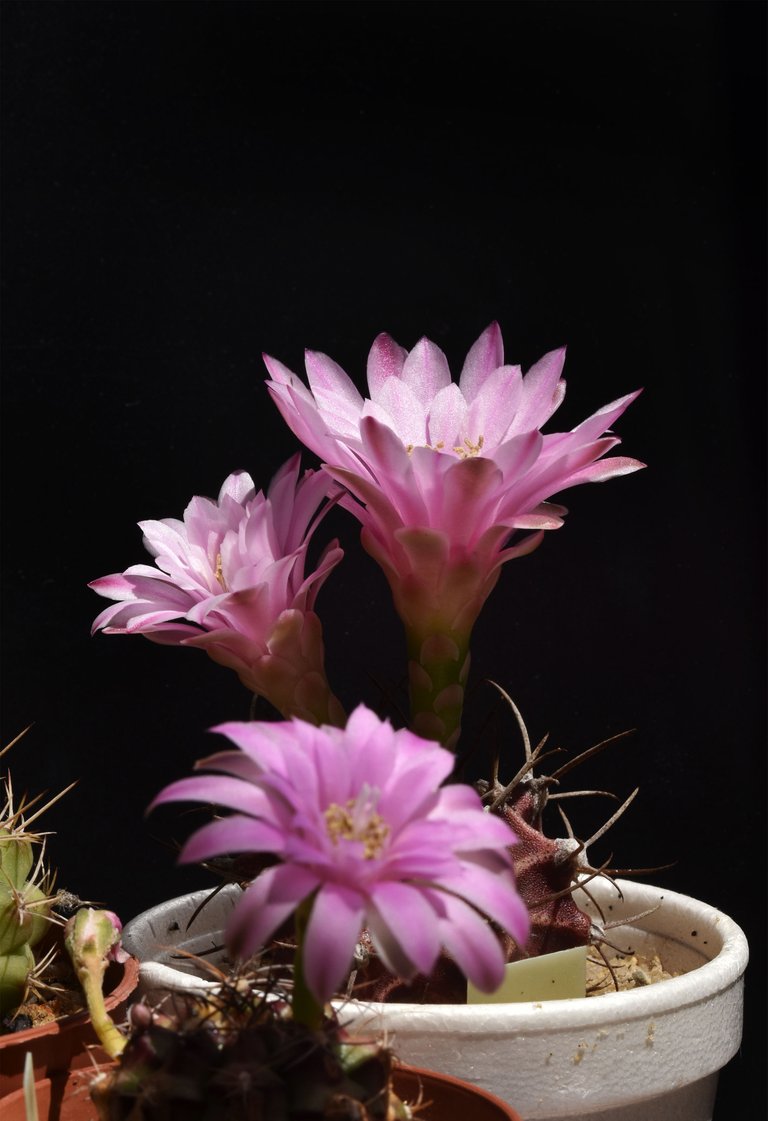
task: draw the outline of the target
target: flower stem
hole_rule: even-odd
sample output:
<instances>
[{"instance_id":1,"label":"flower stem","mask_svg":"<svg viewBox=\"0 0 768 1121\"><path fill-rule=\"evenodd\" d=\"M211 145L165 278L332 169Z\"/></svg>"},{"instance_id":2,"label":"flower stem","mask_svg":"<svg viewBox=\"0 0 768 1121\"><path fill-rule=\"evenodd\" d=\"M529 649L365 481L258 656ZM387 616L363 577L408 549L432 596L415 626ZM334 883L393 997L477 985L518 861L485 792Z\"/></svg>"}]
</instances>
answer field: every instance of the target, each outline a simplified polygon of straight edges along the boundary
<instances>
[{"instance_id":1,"label":"flower stem","mask_svg":"<svg viewBox=\"0 0 768 1121\"><path fill-rule=\"evenodd\" d=\"M292 1009L294 1021L305 1025L312 1030L319 1030L323 1020L323 1007L316 999L308 988L304 974L304 955L306 930L314 900L314 894L299 904L295 916L296 949L294 961L294 979Z\"/></svg>"},{"instance_id":2,"label":"flower stem","mask_svg":"<svg viewBox=\"0 0 768 1121\"><path fill-rule=\"evenodd\" d=\"M436 740L449 749L455 749L460 731L466 681L469 668L469 635L459 635L455 632L425 634L407 629L412 730L423 737Z\"/></svg>"},{"instance_id":3,"label":"flower stem","mask_svg":"<svg viewBox=\"0 0 768 1121\"><path fill-rule=\"evenodd\" d=\"M77 972L87 1003L92 1024L101 1044L111 1059L117 1059L125 1048L126 1039L113 1022L106 1009L103 991L103 969L99 969L97 962L92 966L78 967Z\"/></svg>"}]
</instances>

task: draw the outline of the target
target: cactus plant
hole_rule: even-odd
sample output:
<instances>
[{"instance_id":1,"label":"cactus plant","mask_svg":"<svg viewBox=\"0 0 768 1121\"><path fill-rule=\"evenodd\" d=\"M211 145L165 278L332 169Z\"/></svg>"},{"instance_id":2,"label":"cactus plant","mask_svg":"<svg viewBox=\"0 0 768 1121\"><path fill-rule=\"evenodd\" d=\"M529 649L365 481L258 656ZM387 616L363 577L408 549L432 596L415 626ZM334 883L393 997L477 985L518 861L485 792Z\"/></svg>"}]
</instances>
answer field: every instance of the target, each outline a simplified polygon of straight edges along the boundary
<instances>
[{"instance_id":1,"label":"cactus plant","mask_svg":"<svg viewBox=\"0 0 768 1121\"><path fill-rule=\"evenodd\" d=\"M268 1118L272 1121L320 1121L353 1117L361 1121L394 1121L412 1116L390 1091L391 1053L382 1044L350 1042L328 1008L319 1028L311 1029L290 1014L288 991L273 987L269 993L259 992L259 973L222 975L216 994L176 1000L171 1007L152 1010L144 1003L132 1006L131 1033L118 1066L100 1075L90 1089L101 1121L208 1121Z\"/></svg>"},{"instance_id":2,"label":"cactus plant","mask_svg":"<svg viewBox=\"0 0 768 1121\"><path fill-rule=\"evenodd\" d=\"M45 835L32 828L34 822L75 784L72 784L31 813L40 798L29 800L23 795L17 803L10 774L6 774L4 781L5 800L0 813L0 1018L11 1017L30 992L41 985L41 976L51 957L51 951L40 953L39 948L51 924L62 922L52 910L60 894L54 890L54 877L45 866ZM26 733L22 732L0 752L1 757Z\"/></svg>"},{"instance_id":3,"label":"cactus plant","mask_svg":"<svg viewBox=\"0 0 768 1121\"><path fill-rule=\"evenodd\" d=\"M567 761L550 774L537 773L543 760L555 751L545 751L547 736L533 749L521 714L507 693L497 686L518 722L524 745L525 761L509 783L500 783L497 760L491 780L479 780L475 785L487 809L507 822L518 840L510 849L518 891L531 918L528 939L521 945L506 931L500 931L508 963L581 946L590 946L613 974L602 948L608 922L599 924L579 907L573 895L577 887L589 893L589 881L597 876L629 875L628 869L593 867L588 858L588 847L601 838L626 810L637 795L637 788L587 841L576 840L566 816L562 814L568 835L552 837L544 824L544 809L550 801L587 795L615 796L605 791L560 791L560 780L578 764L619 740L626 732L606 739ZM442 953L430 975L419 974L408 983L386 969L365 931L356 953L355 972L351 975L348 992L359 992L366 1000L429 1003L463 1003L466 998L466 979L448 954Z\"/></svg>"},{"instance_id":4,"label":"cactus plant","mask_svg":"<svg viewBox=\"0 0 768 1121\"><path fill-rule=\"evenodd\" d=\"M444 943L465 975L484 992L494 991L504 976L503 951L478 908L525 940L529 921L517 895L507 848L514 835L504 823L485 813L477 793L462 783L434 789L452 770L454 759L443 747L391 726L360 704L342 730L301 721L229 723L218 728L239 750L222 751L200 764L211 772L171 783L152 803L212 801L238 812L206 824L186 842L181 859L195 862L227 852L273 854L277 860L251 882L228 928L229 950L246 964L291 916L294 920L295 949L288 984L276 990L281 973L270 961L257 981L268 993L259 995L247 976L223 980L218 996L197 998L170 1016L139 1007L133 1015L134 1031L117 1069L96 1092L104 1121L162 1121L166 1118L246 1118L389 1121L409 1116L389 1091L391 1056L381 1044L346 1040L328 1003L349 971L361 925L367 922L377 950L389 967L412 976L420 969L429 971ZM102 950L112 944L108 924L103 924ZM73 926L71 942L89 943Z\"/></svg>"},{"instance_id":5,"label":"cactus plant","mask_svg":"<svg viewBox=\"0 0 768 1121\"><path fill-rule=\"evenodd\" d=\"M600 410L570 432L542 433L564 396L564 350L550 352L526 373L504 363L500 330L494 322L472 346L457 385L439 348L424 338L409 354L385 334L376 338L368 362L370 400L364 399L341 368L323 354L307 352L308 388L280 362L266 356L270 391L289 428L323 461L324 483L298 479L298 458L286 465L257 503L251 479L238 472L227 479L217 502L195 497L181 521L141 523L156 566L139 565L93 582L91 588L116 602L98 616L93 629L144 635L155 642L203 647L288 718L282 723L229 723L218 727L241 751L224 751L199 764L209 771L166 787L153 804L194 800L235 812L212 820L189 839L179 857L185 862L272 857L277 861L257 869L227 926L228 950L239 961L274 940L293 915L296 948L289 1022L307 1046L306 1060L336 1071L329 1081L340 1082L338 1038L327 1052L319 1041L326 1003L349 979L376 1000L376 984L416 999L463 1000L466 979L486 995L499 991L513 957L589 943L596 931L570 898L576 881L607 871L589 867L584 843L546 838L541 814L559 775L534 777L544 746L532 751L525 730L526 763L506 787L495 777L475 792L454 779L473 627L506 562L532 552L567 511L547 500L573 486L635 472L644 464L624 456L605 457L620 441L608 431L638 394L632 392ZM181 1106L152 1113L158 1089L139 1090L148 1067L160 1066L160 1083L194 1105L190 1117L236 1116L244 1095L260 1102L242 1115L276 1117L390 1117L329 1100L327 1080L299 1077L305 1059L288 1042L273 1006L265 1001L247 1012L278 1035L276 1052L256 1044L257 1062L235 1049L225 1075L218 1061L232 1045L219 1008L197 1008L183 1024L166 1024L143 1011L112 1086L137 1105L107 1118L182 1117ZM411 727L397 732L361 704L348 717L330 703L313 607L316 590L341 556L335 542L309 578L303 571L307 544L329 503L338 502L361 523L361 545L384 570L407 640ZM312 1101L293 1101L293 1084L277 1091L276 1104L263 1105L286 1050L296 1082L305 1082ZM252 517L265 503L275 521L268 548ZM228 1086L233 1100L221 1114L219 1087ZM287 573L298 583L286 600Z\"/></svg>"}]
</instances>

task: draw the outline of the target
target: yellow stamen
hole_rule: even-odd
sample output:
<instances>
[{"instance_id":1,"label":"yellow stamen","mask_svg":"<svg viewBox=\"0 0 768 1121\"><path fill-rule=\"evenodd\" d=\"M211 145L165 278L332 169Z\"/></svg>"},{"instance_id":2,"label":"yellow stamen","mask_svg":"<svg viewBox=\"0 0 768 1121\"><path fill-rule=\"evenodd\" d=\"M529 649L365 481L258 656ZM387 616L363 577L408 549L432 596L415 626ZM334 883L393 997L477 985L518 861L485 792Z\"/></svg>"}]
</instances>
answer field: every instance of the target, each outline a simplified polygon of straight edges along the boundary
<instances>
[{"instance_id":1,"label":"yellow stamen","mask_svg":"<svg viewBox=\"0 0 768 1121\"><path fill-rule=\"evenodd\" d=\"M483 447L484 441L484 436L480 433L477 443L473 444L468 438L465 438L463 446L456 446L452 449L463 459L475 456L479 454Z\"/></svg>"},{"instance_id":2,"label":"yellow stamen","mask_svg":"<svg viewBox=\"0 0 768 1121\"><path fill-rule=\"evenodd\" d=\"M222 556L220 552L216 556L215 578L220 585L223 591L228 591L223 575L222 560Z\"/></svg>"},{"instance_id":3,"label":"yellow stamen","mask_svg":"<svg viewBox=\"0 0 768 1121\"><path fill-rule=\"evenodd\" d=\"M444 447L444 441L438 441L435 445L431 444L419 445L431 450L442 450ZM408 455L412 453L416 445L410 443L405 445L405 449Z\"/></svg>"}]
</instances>

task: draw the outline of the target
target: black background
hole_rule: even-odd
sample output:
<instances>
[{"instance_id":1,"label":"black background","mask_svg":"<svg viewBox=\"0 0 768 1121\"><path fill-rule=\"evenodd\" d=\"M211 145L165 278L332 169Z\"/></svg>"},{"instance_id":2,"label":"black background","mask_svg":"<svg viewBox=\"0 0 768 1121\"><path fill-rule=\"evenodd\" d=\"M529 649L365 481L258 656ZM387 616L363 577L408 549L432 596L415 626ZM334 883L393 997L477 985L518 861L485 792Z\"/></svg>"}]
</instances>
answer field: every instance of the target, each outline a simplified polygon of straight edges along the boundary
<instances>
[{"instance_id":1,"label":"black background","mask_svg":"<svg viewBox=\"0 0 768 1121\"><path fill-rule=\"evenodd\" d=\"M247 718L249 700L234 676L198 653L87 633L102 606L86 581L144 560L137 520L180 515L191 494L215 494L230 470L244 466L262 486L297 446L264 390L263 349L301 372L304 346L329 352L361 385L368 346L381 329L409 348L425 333L445 350L455 373L476 336L494 317L502 324L508 360L527 366L552 347L568 343L568 396L556 426L568 429L602 404L641 385L646 391L617 424L624 452L649 462L641 474L568 493L569 518L532 557L510 563L476 630L468 740L494 703L488 675L512 692L532 731L576 751L625 728L637 730L578 779L640 797L594 856L628 866L675 864L650 879L718 905L744 926L752 940L744 1050L723 1073L717 1117L729 1119L745 1086L761 1116L765 893L764 498L765 5L758 3L228 3L4 3L4 741L35 722L10 759L18 787L57 789L76 777L80 784L47 818L61 883L125 916L206 880L204 873L175 868L169 843L189 828L170 812L142 819L150 796L212 748L204 729L223 719ZM360 553L354 521L334 511L325 535L341 534L348 556L321 594L330 676L343 702L376 704L402 684L401 636L380 574ZM520 751L512 723L499 713L493 733L511 772ZM600 802L573 810L582 836L610 812Z\"/></svg>"}]
</instances>

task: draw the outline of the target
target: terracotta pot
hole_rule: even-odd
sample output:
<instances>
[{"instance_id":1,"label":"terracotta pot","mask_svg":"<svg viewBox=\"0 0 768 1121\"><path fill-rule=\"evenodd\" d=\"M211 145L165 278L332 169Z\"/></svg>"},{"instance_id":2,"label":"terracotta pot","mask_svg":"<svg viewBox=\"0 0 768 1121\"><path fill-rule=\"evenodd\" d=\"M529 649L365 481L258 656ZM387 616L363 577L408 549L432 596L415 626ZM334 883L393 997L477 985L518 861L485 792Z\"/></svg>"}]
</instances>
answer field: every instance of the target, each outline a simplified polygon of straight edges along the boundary
<instances>
[{"instance_id":1,"label":"terracotta pot","mask_svg":"<svg viewBox=\"0 0 768 1121\"><path fill-rule=\"evenodd\" d=\"M520 1115L512 1108L480 1089L453 1077L419 1069L402 1067L394 1071L394 1088L398 1096L412 1103L423 1102L417 1113L419 1121L521 1121ZM87 1093L92 1071L80 1069L59 1080L43 1079L35 1086L40 1121L96 1121L97 1113ZM0 1121L26 1121L23 1091L19 1089L0 1101Z\"/></svg>"},{"instance_id":2,"label":"terracotta pot","mask_svg":"<svg viewBox=\"0 0 768 1121\"><path fill-rule=\"evenodd\" d=\"M99 1045L87 1012L77 1014L23 1031L0 1036L0 1100L21 1086L26 1052L32 1052L36 1082L52 1078L57 1087L69 1071L92 1066L93 1061L102 1062L108 1058ZM137 988L139 976L139 962L134 956L123 963L112 962L105 973L106 1008L117 1022L123 1018L128 999Z\"/></svg>"},{"instance_id":3,"label":"terracotta pot","mask_svg":"<svg viewBox=\"0 0 768 1121\"><path fill-rule=\"evenodd\" d=\"M519 1113L511 1106L481 1088L452 1076L416 1067L402 1067L396 1069L394 1073L394 1088L397 1096L410 1103L424 1102L414 1114L418 1121L522 1121Z\"/></svg>"},{"instance_id":4,"label":"terracotta pot","mask_svg":"<svg viewBox=\"0 0 768 1121\"><path fill-rule=\"evenodd\" d=\"M88 1089L94 1069L90 1066L67 1073L62 1072L52 1077L46 1077L35 1082L35 1093L40 1121L97 1121L97 1114L89 1096ZM27 1121L23 1088L18 1088L0 1100L0 1121Z\"/></svg>"},{"instance_id":5,"label":"terracotta pot","mask_svg":"<svg viewBox=\"0 0 768 1121\"><path fill-rule=\"evenodd\" d=\"M742 1034L743 976L749 954L743 931L723 913L690 897L646 885L618 880L619 893L608 881L593 881L588 889L608 919L622 924L610 930L610 942L628 950L659 952L668 970L685 974L647 987L590 998L509 1004L463 1005L371 1004L348 1002L341 1006L342 1020L351 1031L388 1034L401 1061L463 1077L513 1104L528 1121L712 1121L718 1072L738 1050ZM238 898L239 888L224 890L187 926L208 890L163 903L126 924L125 945L142 960L140 988L157 993L204 986L207 982L174 968L177 947L217 960L209 951L222 945L225 922ZM599 919L599 909L584 896L579 905ZM650 909L654 912L637 921L633 917Z\"/></svg>"}]
</instances>

